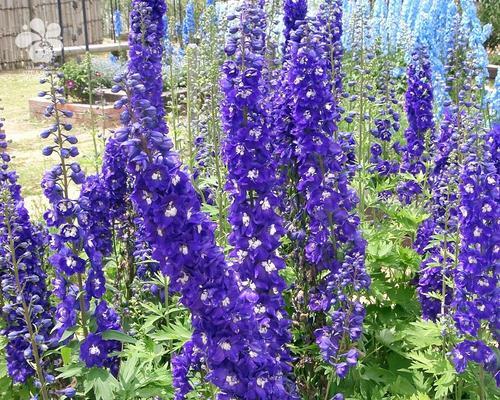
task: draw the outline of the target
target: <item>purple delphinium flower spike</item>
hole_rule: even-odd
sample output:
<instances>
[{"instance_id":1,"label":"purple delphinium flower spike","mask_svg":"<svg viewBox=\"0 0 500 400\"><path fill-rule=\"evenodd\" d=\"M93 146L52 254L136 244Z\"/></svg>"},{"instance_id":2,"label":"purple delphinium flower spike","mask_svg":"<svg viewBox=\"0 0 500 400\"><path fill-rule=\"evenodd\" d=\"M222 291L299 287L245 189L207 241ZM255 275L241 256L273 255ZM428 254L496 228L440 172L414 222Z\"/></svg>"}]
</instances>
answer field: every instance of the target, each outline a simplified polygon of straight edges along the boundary
<instances>
[{"instance_id":1,"label":"purple delphinium flower spike","mask_svg":"<svg viewBox=\"0 0 500 400\"><path fill-rule=\"evenodd\" d=\"M164 117L161 70L162 54L162 39L164 35L163 16L167 9L164 0L133 0L130 18L130 60L127 81L130 91L131 120L128 125L129 135L122 140L128 154L128 170L133 180L133 189L131 197L136 212L143 220L144 238L151 247L153 258L158 261L161 272L170 278L170 290L181 294L180 302L190 310L192 318L193 335L190 343L203 358L203 364L209 369L205 378L219 388L218 400L254 398L280 399L283 386L283 379L278 368L278 362L271 357L261 336L254 315L252 299L246 298L239 288L237 273L225 263L223 252L215 243L213 224L201 210L200 202L189 177L181 167L178 155L173 151ZM183 398L190 387L185 369L196 365L186 366L186 362L175 362L173 374L177 388L177 399Z\"/></svg>"},{"instance_id":2,"label":"purple delphinium flower spike","mask_svg":"<svg viewBox=\"0 0 500 400\"><path fill-rule=\"evenodd\" d=\"M56 231L51 234L50 245L52 252L49 260L55 271L55 277L53 281L53 293L60 301L56 309L55 339L59 340L66 331L74 327L79 321L85 337L83 342L80 356L88 367L96 366L85 355L89 327L87 323L91 300L100 300L105 292L105 277L103 269L104 258L110 255L112 247L111 232L110 197L103 178L99 175L86 177L78 163L72 160L78 155L77 138L71 134L72 126L69 122L73 112L65 110L63 106L66 102L63 88L57 86L54 71L48 71L41 84L50 83L50 92L42 92L40 96L49 98L51 102L46 111L46 117L54 119L54 124L48 129L43 131L40 136L45 139L51 137L55 144L45 148L43 153L48 156L54 153L59 156L59 163L46 172L42 180L43 193L49 201L50 207L43 215L47 225ZM112 371L117 372L117 361L107 357L107 353L102 353L102 364L110 367ZM71 196L71 181L81 191L77 199ZM109 341L108 346L120 347L117 341ZM58 78L64 78L59 73ZM78 297L78 293L85 294Z\"/></svg>"},{"instance_id":3,"label":"purple delphinium flower spike","mask_svg":"<svg viewBox=\"0 0 500 400\"><path fill-rule=\"evenodd\" d=\"M318 29L320 29L325 39L325 43L328 47L327 59L333 83L334 97L338 106L342 92L342 59L343 55L342 38L343 29L342 28L342 0L323 0L320 4L317 19Z\"/></svg>"},{"instance_id":4,"label":"purple delphinium flower spike","mask_svg":"<svg viewBox=\"0 0 500 400\"><path fill-rule=\"evenodd\" d=\"M284 50L284 55L286 52L286 48L287 44L290 39L292 31L296 29L297 22L306 19L308 9L307 0L285 0L283 5L284 11L283 22L284 20L284 35L285 39Z\"/></svg>"},{"instance_id":5,"label":"purple delphinium flower spike","mask_svg":"<svg viewBox=\"0 0 500 400\"><path fill-rule=\"evenodd\" d=\"M500 125L496 125L484 136L484 143L477 145L465 161L462 168L460 183L459 221L461 241L458 267L454 274L455 288L453 303L455 310L453 318L459 333L476 341L465 340L456 347L453 353L453 358L457 372L463 372L468 361L478 362L488 371L494 375L499 375L495 352L480 340L481 324L486 323L497 341L500 324L498 317L498 266L500 262L500 250L498 242L498 232L500 232L500 213L498 206L500 199Z\"/></svg>"},{"instance_id":6,"label":"purple delphinium flower spike","mask_svg":"<svg viewBox=\"0 0 500 400\"><path fill-rule=\"evenodd\" d=\"M357 354L354 343L360 338L365 311L363 306L352 297L351 290L357 292L369 287L370 281L364 266L365 243L359 229L359 219L354 210L358 201L356 194L349 185L352 172L348 155L351 145L337 130L338 111L335 102L333 85L331 79L331 65L327 56L330 50L321 18L313 22L301 25L296 31L291 55L291 66L288 73L288 83L291 89L290 98L293 122L292 134L297 147L293 156L298 176L297 191L304 204L297 219L304 219L308 222L298 229L304 233L296 238L304 242L305 261L312 281L305 300L313 313L323 313L327 318L328 324L315 330L316 341L325 360L335 365L339 378L345 377L350 368L356 364ZM340 342L351 342L349 353L340 352Z\"/></svg>"},{"instance_id":7,"label":"purple delphinium flower spike","mask_svg":"<svg viewBox=\"0 0 500 400\"><path fill-rule=\"evenodd\" d=\"M269 110L265 107L266 84L263 73L266 67L265 51L266 33L266 15L261 5L257 2L245 1L240 8L240 17L236 26L231 28L230 45L225 47L236 50L227 54L232 57L223 64L222 71L221 88L224 95L221 107L223 126L226 136L224 147L224 157L228 172L228 181L226 187L232 201L228 216L233 230L228 241L233 247L230 255L234 261L233 266L242 282L244 295L253 303L258 329L267 344L270 354L280 362L275 366L286 376L291 370L291 357L286 346L291 340L290 321L286 312L282 293L286 285L279 272L285 268L285 262L277 253L283 233L282 220L275 212L279 202L276 193L276 163L272 156L272 145L271 132L267 123ZM291 398L284 390L280 395L282 399Z\"/></svg>"},{"instance_id":8,"label":"purple delphinium flower spike","mask_svg":"<svg viewBox=\"0 0 500 400\"><path fill-rule=\"evenodd\" d=\"M419 46L414 51L411 62L408 68L408 87L406 93L406 102L405 107L409 125L405 132L406 144L403 149L403 158L401 166L401 171L410 173L415 176L420 173L426 173L426 162L425 153L430 151L430 144L434 140L433 103L433 97L431 71L431 66L428 57L427 47ZM397 189L401 200L407 203L411 202L415 195L421 193L422 189L418 183L414 181L403 182Z\"/></svg>"},{"instance_id":9,"label":"purple delphinium flower spike","mask_svg":"<svg viewBox=\"0 0 500 400\"><path fill-rule=\"evenodd\" d=\"M70 198L70 182L78 186L85 180L84 174L79 164L73 160L78 154L77 144L78 140L71 132L73 128L69 121L73 112L62 109L67 100L63 97L64 89L57 86L56 78L62 79L64 75L48 70L45 78L41 80L41 84L48 84L50 91L40 93L40 96L49 98L51 102L45 113L46 118L54 118L54 123L39 135L44 139L51 138L55 144L44 148L43 154L47 156L54 154L58 156L60 162L44 173L41 184L43 193L49 201L50 207L44 214L44 218L48 227L57 231L50 235L50 246L52 253L49 260L55 271L55 278L53 282L53 292L60 300L56 310L56 325L55 336L59 339L65 331L73 327L77 321L77 312L86 312L86 305L83 297L79 303L75 298L78 291L77 285L70 279L78 280L83 288L83 279L74 279L75 275L81 277L85 270L85 262L80 256L80 252L74 249L81 240L81 231L77 224L78 205L76 200Z\"/></svg>"},{"instance_id":10,"label":"purple delphinium flower spike","mask_svg":"<svg viewBox=\"0 0 500 400\"><path fill-rule=\"evenodd\" d=\"M54 325L50 312L49 293L46 286L46 275L42 268L40 258L43 252L43 240L30 222L28 213L21 195L21 188L17 181L17 174L9 168L10 158L6 151L7 145L6 136L2 129L3 124L0 119L0 278L3 303L1 314L6 324L0 333L8 338L5 350L8 375L17 383L25 383L27 379L35 375L39 381L43 400L48 398L42 355L50 345L50 331Z\"/></svg>"},{"instance_id":11,"label":"purple delphinium flower spike","mask_svg":"<svg viewBox=\"0 0 500 400\"><path fill-rule=\"evenodd\" d=\"M456 210L457 195L448 188L458 183L458 164L455 156L458 148L457 119L447 109L440 127L440 134L435 146L434 166L429 179L430 189L432 196L428 206L432 216L419 227L415 246L418 252L424 256L423 261L420 267L420 273L417 291L422 309L422 314L425 319L436 320L441 313L446 312L442 308L449 305L452 299L449 289L443 287L443 276L450 276L452 261L448 255L444 260L442 248L447 255L452 254L455 245L450 241L443 242L429 247L431 240L437 235L448 235L457 227ZM430 294L436 292L445 296L444 303Z\"/></svg>"}]
</instances>

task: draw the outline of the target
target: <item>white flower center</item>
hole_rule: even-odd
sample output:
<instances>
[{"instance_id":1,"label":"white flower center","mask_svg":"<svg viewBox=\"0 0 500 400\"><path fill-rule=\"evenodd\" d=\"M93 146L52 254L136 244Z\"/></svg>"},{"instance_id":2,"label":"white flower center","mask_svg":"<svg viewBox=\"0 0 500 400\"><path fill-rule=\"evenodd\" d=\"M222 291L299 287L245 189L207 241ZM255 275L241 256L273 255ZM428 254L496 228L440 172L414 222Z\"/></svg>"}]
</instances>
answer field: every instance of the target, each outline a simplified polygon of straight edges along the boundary
<instances>
[{"instance_id":1,"label":"white flower center","mask_svg":"<svg viewBox=\"0 0 500 400\"><path fill-rule=\"evenodd\" d=\"M167 207L165 211L165 216L168 217L174 217L177 215L177 211L176 207L175 207L173 202L170 202Z\"/></svg>"}]
</instances>

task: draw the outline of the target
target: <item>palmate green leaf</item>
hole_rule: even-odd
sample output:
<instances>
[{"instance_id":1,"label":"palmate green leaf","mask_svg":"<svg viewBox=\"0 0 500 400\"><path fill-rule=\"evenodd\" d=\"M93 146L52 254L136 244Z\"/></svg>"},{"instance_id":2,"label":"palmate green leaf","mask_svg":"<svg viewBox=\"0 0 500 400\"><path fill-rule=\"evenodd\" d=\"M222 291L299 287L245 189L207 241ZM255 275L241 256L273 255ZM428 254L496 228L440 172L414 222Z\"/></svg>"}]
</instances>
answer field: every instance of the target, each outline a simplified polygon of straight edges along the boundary
<instances>
[{"instance_id":1,"label":"palmate green leaf","mask_svg":"<svg viewBox=\"0 0 500 400\"><path fill-rule=\"evenodd\" d=\"M426 379L425 375L420 371L416 370L415 369L412 373L413 384L419 392L428 393L432 386L431 380L430 379Z\"/></svg>"},{"instance_id":2,"label":"palmate green leaf","mask_svg":"<svg viewBox=\"0 0 500 400\"><path fill-rule=\"evenodd\" d=\"M387 241L375 241L377 242L372 242L368 244L367 249L367 256L372 257L380 261L385 259L393 253L394 246L391 242Z\"/></svg>"},{"instance_id":3,"label":"palmate green leaf","mask_svg":"<svg viewBox=\"0 0 500 400\"><path fill-rule=\"evenodd\" d=\"M419 320L419 321L411 323L409 327L403 331L403 336L407 342L411 345L414 350L418 350L435 346L439 346L442 344L442 340L441 329L439 325L431 321Z\"/></svg>"},{"instance_id":4,"label":"palmate green leaf","mask_svg":"<svg viewBox=\"0 0 500 400\"><path fill-rule=\"evenodd\" d=\"M454 383L457 375L452 372L447 372L440 377L436 382L434 386L435 386L435 398L444 398L453 391Z\"/></svg>"},{"instance_id":5,"label":"palmate green leaf","mask_svg":"<svg viewBox=\"0 0 500 400\"><path fill-rule=\"evenodd\" d=\"M395 380L395 376L392 372L374 365L367 365L364 369L360 374L361 379L375 382L379 384L390 385Z\"/></svg>"},{"instance_id":6,"label":"palmate green leaf","mask_svg":"<svg viewBox=\"0 0 500 400\"><path fill-rule=\"evenodd\" d=\"M87 374L85 378L84 385L84 390L87 395L89 393L93 390L96 400L112 400L115 398L114 393L118 387L118 383L116 379L105 369L95 368L91 368Z\"/></svg>"},{"instance_id":7,"label":"palmate green leaf","mask_svg":"<svg viewBox=\"0 0 500 400\"><path fill-rule=\"evenodd\" d=\"M174 350L179 350L185 343L191 339L192 333L190 326L185 325L179 321L175 321L177 322L171 323L169 327L163 327L160 331L150 334L149 337L155 341L159 342L166 341L170 341L174 342Z\"/></svg>"},{"instance_id":8,"label":"palmate green leaf","mask_svg":"<svg viewBox=\"0 0 500 400\"><path fill-rule=\"evenodd\" d=\"M141 306L145 309L156 316L163 317L165 314L165 312L163 308L163 305L159 305L151 303L145 303Z\"/></svg>"},{"instance_id":9,"label":"palmate green leaf","mask_svg":"<svg viewBox=\"0 0 500 400\"><path fill-rule=\"evenodd\" d=\"M123 386L123 383L127 384L127 383L131 382L133 377L136 372L137 366L139 360L139 356L137 354L133 354L133 355L126 359L126 361L122 362L120 366L119 377L120 381Z\"/></svg>"},{"instance_id":10,"label":"palmate green leaf","mask_svg":"<svg viewBox=\"0 0 500 400\"><path fill-rule=\"evenodd\" d=\"M398 341L401 340L396 333L394 328L390 328L392 329L383 329L376 335L378 340L383 344L387 346L389 346Z\"/></svg>"},{"instance_id":11,"label":"palmate green leaf","mask_svg":"<svg viewBox=\"0 0 500 400\"><path fill-rule=\"evenodd\" d=\"M163 318L165 317L161 315L151 315L147 317L146 317L145 321L144 321L142 329L146 333L150 331L154 328L156 323Z\"/></svg>"},{"instance_id":12,"label":"palmate green leaf","mask_svg":"<svg viewBox=\"0 0 500 400\"><path fill-rule=\"evenodd\" d=\"M392 393L396 394L405 395L410 395L415 393L416 389L409 380L404 377L398 375L394 383L390 385L390 389Z\"/></svg>"},{"instance_id":13,"label":"palmate green leaf","mask_svg":"<svg viewBox=\"0 0 500 400\"><path fill-rule=\"evenodd\" d=\"M218 207L216 205L212 205L205 203L203 203L202 207L202 211L207 214L212 218L214 218L218 217L219 211Z\"/></svg>"}]
</instances>

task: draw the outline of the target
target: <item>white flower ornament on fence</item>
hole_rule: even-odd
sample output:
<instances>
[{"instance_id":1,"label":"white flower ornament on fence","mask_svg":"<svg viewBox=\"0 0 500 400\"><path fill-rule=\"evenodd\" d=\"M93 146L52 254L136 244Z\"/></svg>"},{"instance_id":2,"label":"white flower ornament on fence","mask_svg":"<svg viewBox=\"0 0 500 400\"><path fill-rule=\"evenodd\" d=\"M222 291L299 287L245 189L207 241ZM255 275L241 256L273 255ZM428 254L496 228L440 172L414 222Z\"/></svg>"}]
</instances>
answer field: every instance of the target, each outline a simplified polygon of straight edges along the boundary
<instances>
[{"instance_id":1,"label":"white flower ornament on fence","mask_svg":"<svg viewBox=\"0 0 500 400\"><path fill-rule=\"evenodd\" d=\"M15 40L16 46L20 48L28 48L28 53L31 60L36 63L49 63L53 58L56 50L60 50L63 46L60 36L61 32L61 27L55 23L46 23L39 18L35 18L30 23L30 31L26 25L23 27L24 31L17 36Z\"/></svg>"}]
</instances>

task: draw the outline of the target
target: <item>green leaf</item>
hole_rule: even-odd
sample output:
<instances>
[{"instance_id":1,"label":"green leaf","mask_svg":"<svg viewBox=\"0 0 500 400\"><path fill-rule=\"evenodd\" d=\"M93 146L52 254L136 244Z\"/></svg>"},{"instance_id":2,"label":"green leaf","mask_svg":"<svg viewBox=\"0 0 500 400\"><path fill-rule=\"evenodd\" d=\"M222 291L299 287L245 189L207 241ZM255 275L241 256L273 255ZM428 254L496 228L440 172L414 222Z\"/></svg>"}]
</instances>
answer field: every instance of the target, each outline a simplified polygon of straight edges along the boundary
<instances>
[{"instance_id":1,"label":"green leaf","mask_svg":"<svg viewBox=\"0 0 500 400\"><path fill-rule=\"evenodd\" d=\"M61 372L57 377L57 379L65 379L73 377L82 375L83 369L83 365L79 364L74 364L64 367L56 369Z\"/></svg>"},{"instance_id":2,"label":"green leaf","mask_svg":"<svg viewBox=\"0 0 500 400\"><path fill-rule=\"evenodd\" d=\"M137 372L136 369L138 362L138 355L134 354L124 362L122 364L120 367L120 379L121 381L126 383L131 382L133 378L135 373Z\"/></svg>"},{"instance_id":3,"label":"green leaf","mask_svg":"<svg viewBox=\"0 0 500 400\"><path fill-rule=\"evenodd\" d=\"M153 333L150 336L153 340L158 341L170 341L177 342L177 345L174 345L175 349L179 349L191 338L192 334L191 328L186 326L179 322L175 322L168 327L164 327L161 331Z\"/></svg>"},{"instance_id":4,"label":"green leaf","mask_svg":"<svg viewBox=\"0 0 500 400\"><path fill-rule=\"evenodd\" d=\"M409 380L401 376L398 376L395 381L391 386L391 389L393 393L404 395L410 395L415 393L416 391L415 387L413 386Z\"/></svg>"},{"instance_id":5,"label":"green leaf","mask_svg":"<svg viewBox=\"0 0 500 400\"><path fill-rule=\"evenodd\" d=\"M77 328L75 327L72 328L65 331L64 332L59 340L59 342L63 343L64 341L73 335L74 335L77 330Z\"/></svg>"},{"instance_id":6,"label":"green leaf","mask_svg":"<svg viewBox=\"0 0 500 400\"><path fill-rule=\"evenodd\" d=\"M392 329L382 329L377 335L378 340L385 345L389 346L390 345L400 340L395 333L395 328L390 328Z\"/></svg>"},{"instance_id":7,"label":"green leaf","mask_svg":"<svg viewBox=\"0 0 500 400\"><path fill-rule=\"evenodd\" d=\"M98 368L93 368L89 370L84 383L85 391L87 394L92 390L97 400L112 400L115 398L114 393L118 387L118 383L114 377L107 370Z\"/></svg>"},{"instance_id":8,"label":"green leaf","mask_svg":"<svg viewBox=\"0 0 500 400\"><path fill-rule=\"evenodd\" d=\"M137 343L137 339L134 338L122 332L113 330L109 330L102 333L102 335L103 339L108 340L114 340L119 341L123 343L128 343L133 344Z\"/></svg>"},{"instance_id":9,"label":"green leaf","mask_svg":"<svg viewBox=\"0 0 500 400\"><path fill-rule=\"evenodd\" d=\"M71 360L72 350L70 347L65 346L60 349L60 351L62 360L64 365L68 365L71 364Z\"/></svg>"},{"instance_id":10,"label":"green leaf","mask_svg":"<svg viewBox=\"0 0 500 400\"><path fill-rule=\"evenodd\" d=\"M418 350L435 346L440 346L442 343L441 329L438 324L431 321L421 320L410 324L410 327L405 330L404 333L405 340L410 343L415 350Z\"/></svg>"}]
</instances>

